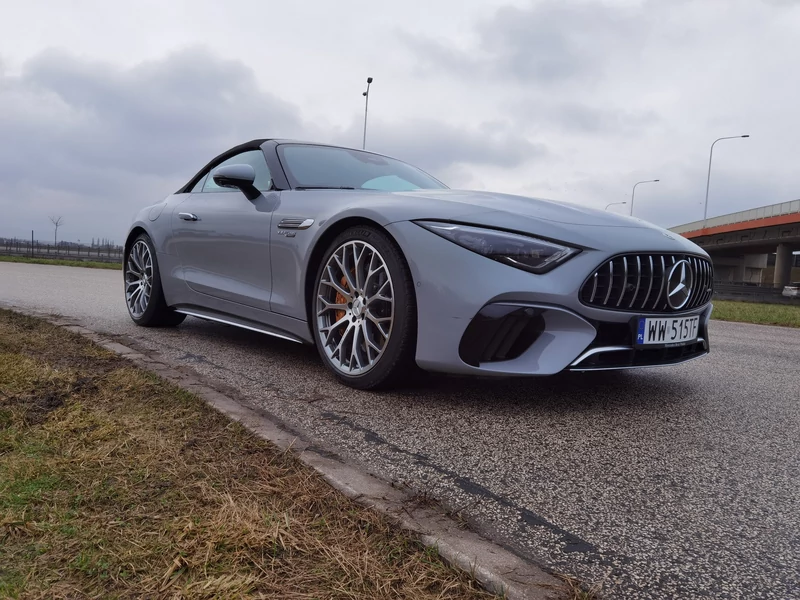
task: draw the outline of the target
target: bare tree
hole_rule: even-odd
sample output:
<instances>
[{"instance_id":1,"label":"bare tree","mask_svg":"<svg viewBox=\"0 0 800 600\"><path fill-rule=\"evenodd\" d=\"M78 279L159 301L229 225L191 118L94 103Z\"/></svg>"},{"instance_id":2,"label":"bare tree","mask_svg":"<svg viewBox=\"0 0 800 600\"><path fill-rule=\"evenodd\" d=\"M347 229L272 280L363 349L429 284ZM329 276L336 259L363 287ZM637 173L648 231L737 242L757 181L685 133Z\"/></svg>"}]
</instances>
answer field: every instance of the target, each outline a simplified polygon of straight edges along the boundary
<instances>
[{"instance_id":1,"label":"bare tree","mask_svg":"<svg viewBox=\"0 0 800 600\"><path fill-rule=\"evenodd\" d=\"M55 216L50 216L49 218L53 225L55 229L54 240L54 245L57 253L58 252L57 241L57 234L58 228L62 225L63 221L63 217L61 216L53 217Z\"/></svg>"}]
</instances>

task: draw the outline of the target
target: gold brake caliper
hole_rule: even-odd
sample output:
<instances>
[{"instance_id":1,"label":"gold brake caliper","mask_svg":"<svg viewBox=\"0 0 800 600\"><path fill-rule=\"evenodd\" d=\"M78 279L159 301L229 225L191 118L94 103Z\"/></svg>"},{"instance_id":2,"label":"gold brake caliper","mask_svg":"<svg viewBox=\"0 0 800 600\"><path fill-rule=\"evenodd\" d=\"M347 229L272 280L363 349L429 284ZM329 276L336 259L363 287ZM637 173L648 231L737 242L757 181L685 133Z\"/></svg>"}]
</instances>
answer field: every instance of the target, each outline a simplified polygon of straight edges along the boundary
<instances>
[{"instance_id":1,"label":"gold brake caliper","mask_svg":"<svg viewBox=\"0 0 800 600\"><path fill-rule=\"evenodd\" d=\"M335 302L337 304L345 305L348 301L346 297L337 291ZM335 319L337 322L342 319L345 315L345 310L335 310ZM345 276L343 275L340 281L341 286L346 290L348 289L347 280Z\"/></svg>"}]
</instances>

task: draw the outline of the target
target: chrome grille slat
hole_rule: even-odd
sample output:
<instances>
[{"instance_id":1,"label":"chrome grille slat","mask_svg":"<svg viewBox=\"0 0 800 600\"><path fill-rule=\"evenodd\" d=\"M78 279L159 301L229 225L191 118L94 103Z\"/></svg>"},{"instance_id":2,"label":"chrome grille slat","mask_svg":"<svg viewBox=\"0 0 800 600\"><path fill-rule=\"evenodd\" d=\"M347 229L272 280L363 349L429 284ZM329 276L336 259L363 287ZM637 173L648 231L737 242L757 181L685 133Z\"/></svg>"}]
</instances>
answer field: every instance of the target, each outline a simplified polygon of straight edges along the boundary
<instances>
[{"instance_id":1,"label":"chrome grille slat","mask_svg":"<svg viewBox=\"0 0 800 600\"><path fill-rule=\"evenodd\" d=\"M693 255L668 253L632 253L616 256L606 261L596 269L583 285L580 292L580 299L585 304L607 309L651 313L664 313L683 312L701 307L710 302L713 295L713 267L707 259ZM689 299L680 310L671 309L665 290L667 276L671 267L682 260L686 260L693 273Z\"/></svg>"},{"instance_id":2,"label":"chrome grille slat","mask_svg":"<svg viewBox=\"0 0 800 600\"><path fill-rule=\"evenodd\" d=\"M707 297L706 299L706 303L711 301L713 294L713 265L707 262L706 266L707 276L706 289L706 293Z\"/></svg>"},{"instance_id":3,"label":"chrome grille slat","mask_svg":"<svg viewBox=\"0 0 800 600\"><path fill-rule=\"evenodd\" d=\"M701 260L700 263L701 273L702 275L700 289L700 293L699 304L703 304L707 294L707 289L708 287L706 282L707 280L706 270L705 266Z\"/></svg>"},{"instance_id":4,"label":"chrome grille slat","mask_svg":"<svg viewBox=\"0 0 800 600\"><path fill-rule=\"evenodd\" d=\"M666 266L665 261L663 256L660 257L661 267L661 276L659 281L658 292L656 299L653 305L652 310L656 310L658 306L661 295L663 291L664 283L666 276Z\"/></svg>"},{"instance_id":5,"label":"chrome grille slat","mask_svg":"<svg viewBox=\"0 0 800 600\"><path fill-rule=\"evenodd\" d=\"M611 295L611 292L613 288L613 259L608 262L609 270L609 274L608 289L605 298L603 302L603 306L607 305L609 299Z\"/></svg>"},{"instance_id":6,"label":"chrome grille slat","mask_svg":"<svg viewBox=\"0 0 800 600\"><path fill-rule=\"evenodd\" d=\"M628 273L628 268L627 257L623 257L623 279L622 284L620 287L620 295L618 300L615 306L619 307L624 297L627 285Z\"/></svg>"},{"instance_id":7,"label":"chrome grille slat","mask_svg":"<svg viewBox=\"0 0 800 600\"><path fill-rule=\"evenodd\" d=\"M637 282L633 297L629 305L629 308L633 307L640 288L641 278L641 261L639 256L637 254L636 258L637 264Z\"/></svg>"},{"instance_id":8,"label":"chrome grille slat","mask_svg":"<svg viewBox=\"0 0 800 600\"><path fill-rule=\"evenodd\" d=\"M654 266L653 259L652 255L648 255L650 269L648 290L643 302L641 306L646 306L652 290L654 275L654 270L653 272Z\"/></svg>"},{"instance_id":9,"label":"chrome grille slat","mask_svg":"<svg viewBox=\"0 0 800 600\"><path fill-rule=\"evenodd\" d=\"M708 285L707 284L707 273L706 266L703 261L699 261L700 263L701 274L700 287L700 295L699 304L703 304L706 298L707 294Z\"/></svg>"},{"instance_id":10,"label":"chrome grille slat","mask_svg":"<svg viewBox=\"0 0 800 600\"><path fill-rule=\"evenodd\" d=\"M706 302L710 302L713 294L713 264L707 264L707 294L708 297Z\"/></svg>"},{"instance_id":11,"label":"chrome grille slat","mask_svg":"<svg viewBox=\"0 0 800 600\"><path fill-rule=\"evenodd\" d=\"M706 286L705 285L705 278L704 276L699 280L698 287L698 295L696 303L697 306L702 305L705 297ZM698 269L702 275L704 272L704 268L703 261L697 258L698 265Z\"/></svg>"},{"instance_id":12,"label":"chrome grille slat","mask_svg":"<svg viewBox=\"0 0 800 600\"><path fill-rule=\"evenodd\" d=\"M700 305L702 304L706 294L705 275L705 268L703 262L697 259L698 269L699 276L698 277L697 289L698 293L697 298L695 304Z\"/></svg>"},{"instance_id":13,"label":"chrome grille slat","mask_svg":"<svg viewBox=\"0 0 800 600\"><path fill-rule=\"evenodd\" d=\"M696 306L702 305L703 300L706 296L706 275L702 260L696 259L697 263L697 282L695 285L697 288L697 297L694 302Z\"/></svg>"},{"instance_id":14,"label":"chrome grille slat","mask_svg":"<svg viewBox=\"0 0 800 600\"><path fill-rule=\"evenodd\" d=\"M696 257L692 257L691 262L694 269L693 288L693 294L691 300L691 304L694 306L698 306L703 294L703 286L702 282L700 261Z\"/></svg>"},{"instance_id":15,"label":"chrome grille slat","mask_svg":"<svg viewBox=\"0 0 800 600\"><path fill-rule=\"evenodd\" d=\"M702 275L700 289L700 296L699 303L703 304L707 294L708 285L707 284L707 277L706 268L702 261L700 261L701 275Z\"/></svg>"}]
</instances>

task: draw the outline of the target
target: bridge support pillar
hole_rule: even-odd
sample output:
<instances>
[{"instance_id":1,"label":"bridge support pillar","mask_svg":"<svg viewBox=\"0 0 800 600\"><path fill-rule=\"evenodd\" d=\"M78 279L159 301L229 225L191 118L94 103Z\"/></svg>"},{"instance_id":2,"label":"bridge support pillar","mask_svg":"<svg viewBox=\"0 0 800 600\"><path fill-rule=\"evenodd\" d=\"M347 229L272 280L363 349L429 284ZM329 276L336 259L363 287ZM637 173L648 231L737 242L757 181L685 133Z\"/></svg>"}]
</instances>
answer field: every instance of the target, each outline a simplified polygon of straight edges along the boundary
<instances>
[{"instance_id":1,"label":"bridge support pillar","mask_svg":"<svg viewBox=\"0 0 800 600\"><path fill-rule=\"evenodd\" d=\"M738 283L747 281L746 276L747 273L746 262L744 258L742 258L737 266L734 267L733 281Z\"/></svg>"},{"instance_id":2,"label":"bridge support pillar","mask_svg":"<svg viewBox=\"0 0 800 600\"><path fill-rule=\"evenodd\" d=\"M774 272L774 287L781 288L789 284L790 280L793 254L791 246L787 244L779 244L776 251L776 260Z\"/></svg>"}]
</instances>

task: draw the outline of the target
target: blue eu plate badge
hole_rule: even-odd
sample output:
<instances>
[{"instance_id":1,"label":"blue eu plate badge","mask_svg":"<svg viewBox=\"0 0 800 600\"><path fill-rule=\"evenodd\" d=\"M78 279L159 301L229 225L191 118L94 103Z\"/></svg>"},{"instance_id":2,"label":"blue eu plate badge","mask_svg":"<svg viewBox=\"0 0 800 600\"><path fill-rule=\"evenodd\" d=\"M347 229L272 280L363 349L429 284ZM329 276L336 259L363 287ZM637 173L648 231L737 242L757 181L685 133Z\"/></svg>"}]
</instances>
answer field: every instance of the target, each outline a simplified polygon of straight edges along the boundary
<instances>
[{"instance_id":1,"label":"blue eu plate badge","mask_svg":"<svg viewBox=\"0 0 800 600\"><path fill-rule=\"evenodd\" d=\"M640 317L639 324L637 336L637 344L644 344L645 338L645 333L646 319Z\"/></svg>"}]
</instances>

